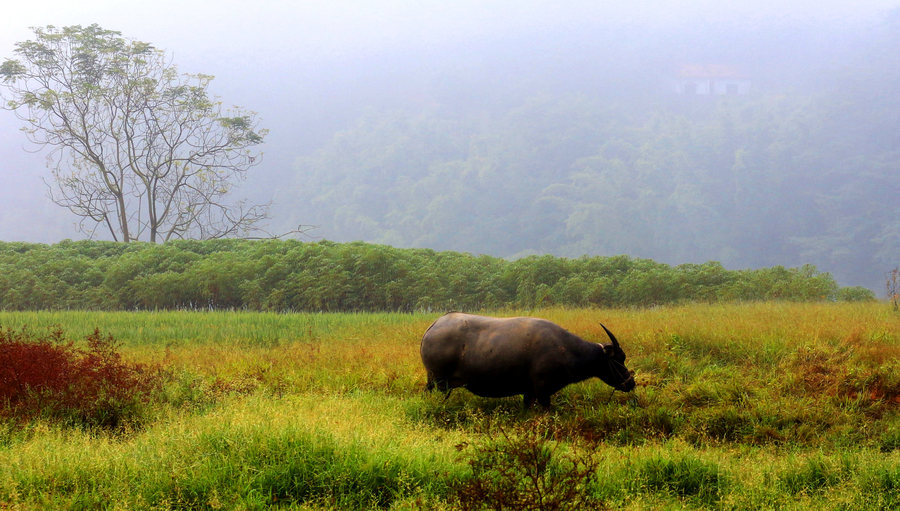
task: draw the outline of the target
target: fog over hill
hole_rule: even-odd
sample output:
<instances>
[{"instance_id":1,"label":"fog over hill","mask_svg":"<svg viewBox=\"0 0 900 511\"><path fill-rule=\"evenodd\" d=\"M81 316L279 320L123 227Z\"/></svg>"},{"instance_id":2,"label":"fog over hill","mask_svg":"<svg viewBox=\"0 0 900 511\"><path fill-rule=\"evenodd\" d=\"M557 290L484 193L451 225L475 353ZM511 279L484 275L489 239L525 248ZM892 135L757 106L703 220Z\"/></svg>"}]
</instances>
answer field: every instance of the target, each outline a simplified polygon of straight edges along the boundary
<instances>
[{"instance_id":1,"label":"fog over hill","mask_svg":"<svg viewBox=\"0 0 900 511\"><path fill-rule=\"evenodd\" d=\"M337 241L356 240L516 257L540 252L567 256L628 254L674 264L716 260L731 268L811 263L834 274L842 285L865 285L881 292L883 273L900 264L898 119L900 34L899 2L760 2L726 6L713 2L644 1L633 7L597 7L591 2L562 2L550 9L540 2L424 2L412 8L401 2L336 2L327 6L224 2L211 12L199 2L161 2L154 12L118 9L101 0L74 8L62 3L40 12L21 6L0 23L0 57L11 57L14 42L30 38L29 25L98 24L170 51L181 71L215 74L212 90L225 101L258 111L269 131L263 163L253 169L239 192L257 201L273 201L269 230L280 233L301 224L317 226L312 235ZM48 242L85 237L74 229L75 219L48 201L41 178L48 176L43 153L32 153L12 113L0 111L0 239Z\"/></svg>"}]
</instances>

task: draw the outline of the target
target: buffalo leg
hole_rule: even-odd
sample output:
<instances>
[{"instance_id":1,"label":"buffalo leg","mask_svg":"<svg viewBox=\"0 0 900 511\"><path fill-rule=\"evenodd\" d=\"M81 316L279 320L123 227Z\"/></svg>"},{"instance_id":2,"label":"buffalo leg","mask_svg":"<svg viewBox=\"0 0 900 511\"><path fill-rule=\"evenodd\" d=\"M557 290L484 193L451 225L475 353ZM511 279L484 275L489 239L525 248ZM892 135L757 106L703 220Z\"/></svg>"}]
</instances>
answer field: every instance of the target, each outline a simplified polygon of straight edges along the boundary
<instances>
[{"instance_id":1,"label":"buffalo leg","mask_svg":"<svg viewBox=\"0 0 900 511\"><path fill-rule=\"evenodd\" d=\"M535 398L534 394L529 393L525 393L523 396L523 406L526 410L532 407L534 403L535 399Z\"/></svg>"},{"instance_id":2,"label":"buffalo leg","mask_svg":"<svg viewBox=\"0 0 900 511\"><path fill-rule=\"evenodd\" d=\"M450 383L446 380L442 380L435 378L430 374L428 374L425 389L425 391L431 391L438 390L442 392L448 393L451 389Z\"/></svg>"},{"instance_id":3,"label":"buffalo leg","mask_svg":"<svg viewBox=\"0 0 900 511\"><path fill-rule=\"evenodd\" d=\"M549 395L539 395L537 399L539 403L543 408L547 409L551 408L551 396Z\"/></svg>"},{"instance_id":4,"label":"buffalo leg","mask_svg":"<svg viewBox=\"0 0 900 511\"><path fill-rule=\"evenodd\" d=\"M426 386L424 390L427 392L431 392L435 390L439 390L444 393L444 402L449 398L452 391L452 387L450 386L449 382L440 382L434 378L429 374L427 378Z\"/></svg>"}]
</instances>

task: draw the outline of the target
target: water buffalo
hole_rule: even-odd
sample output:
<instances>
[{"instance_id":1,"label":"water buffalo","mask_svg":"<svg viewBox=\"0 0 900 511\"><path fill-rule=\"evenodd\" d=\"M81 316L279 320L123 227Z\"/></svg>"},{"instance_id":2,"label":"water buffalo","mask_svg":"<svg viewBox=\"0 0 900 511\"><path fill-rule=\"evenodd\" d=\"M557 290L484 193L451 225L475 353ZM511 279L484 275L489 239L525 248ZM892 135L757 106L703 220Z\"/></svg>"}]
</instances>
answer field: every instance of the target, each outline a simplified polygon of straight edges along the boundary
<instances>
[{"instance_id":1,"label":"water buffalo","mask_svg":"<svg viewBox=\"0 0 900 511\"><path fill-rule=\"evenodd\" d=\"M477 395L485 397L502 397L523 394L525 408L531 407L536 399L543 407L549 407L551 396L567 385L596 376L615 389L627 392L634 388L633 372L624 366L626 356L613 334L601 324L612 342L606 345L585 341L548 320L526 317L496 318L452 312L437 319L426 331L421 341L420 352L427 374L426 390L440 389L448 395L453 388L463 387Z\"/></svg>"}]
</instances>

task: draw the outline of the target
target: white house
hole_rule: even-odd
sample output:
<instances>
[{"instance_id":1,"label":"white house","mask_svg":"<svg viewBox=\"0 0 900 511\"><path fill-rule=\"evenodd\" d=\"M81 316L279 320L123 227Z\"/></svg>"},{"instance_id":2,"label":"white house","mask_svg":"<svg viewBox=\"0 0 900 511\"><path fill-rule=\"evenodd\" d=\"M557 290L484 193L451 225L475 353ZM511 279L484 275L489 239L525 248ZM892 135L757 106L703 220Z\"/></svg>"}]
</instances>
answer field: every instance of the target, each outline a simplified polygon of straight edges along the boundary
<instances>
[{"instance_id":1,"label":"white house","mask_svg":"<svg viewBox=\"0 0 900 511\"><path fill-rule=\"evenodd\" d=\"M749 94L751 87L751 79L736 68L723 65L683 65L678 71L670 84L672 91L679 95L692 96L737 96Z\"/></svg>"}]
</instances>

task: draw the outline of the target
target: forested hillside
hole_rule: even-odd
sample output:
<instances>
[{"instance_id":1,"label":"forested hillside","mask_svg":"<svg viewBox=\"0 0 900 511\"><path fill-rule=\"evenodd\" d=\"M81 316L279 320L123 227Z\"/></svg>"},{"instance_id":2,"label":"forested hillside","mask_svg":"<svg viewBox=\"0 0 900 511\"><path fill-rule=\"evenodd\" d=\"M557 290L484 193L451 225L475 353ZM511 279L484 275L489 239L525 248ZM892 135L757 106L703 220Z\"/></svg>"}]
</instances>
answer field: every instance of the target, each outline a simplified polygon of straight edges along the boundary
<instances>
[{"instance_id":1,"label":"forested hillside","mask_svg":"<svg viewBox=\"0 0 900 511\"><path fill-rule=\"evenodd\" d=\"M207 241L176 241L163 244L68 241L53 245L0 242L0 310L82 309L111 310L204 309L239 309L277 311L360 311L469 310L558 306L646 306L693 301L699 302L777 300L809 301L874 299L873 293L861 288L839 288L831 276L810 266L789 269L782 267L730 272L716 262L675 266L623 256L569 259L550 256L532 256L513 261L456 252L438 252L428 249L399 249L374 244L288 241L211 240Z\"/></svg>"},{"instance_id":2,"label":"forested hillside","mask_svg":"<svg viewBox=\"0 0 900 511\"><path fill-rule=\"evenodd\" d=\"M840 129L859 111L834 94L814 99L789 96L764 96L726 101L687 102L679 107L631 109L606 105L585 96L533 101L498 116L452 116L438 110L417 114L371 115L335 138L327 148L299 162L296 182L281 195L296 223L315 224L327 237L342 240L361 239L401 246L461 250L507 257L547 253L575 257L585 254L626 254L673 263L717 260L731 268L811 263L837 271L839 279L879 286L881 274L895 266L900 248L900 228L894 203L900 188L898 122L890 109L869 112L875 120L854 132Z\"/></svg>"},{"instance_id":3,"label":"forested hillside","mask_svg":"<svg viewBox=\"0 0 900 511\"><path fill-rule=\"evenodd\" d=\"M895 201L900 191L900 142L898 40L893 26L846 54L793 53L808 70L802 80L764 65L776 60L742 42L745 55L704 55L756 63L752 93L745 96L680 97L665 88L667 65L628 74L625 58L613 62L620 72L615 77L581 76L586 83L529 85L495 79L482 101L444 96L429 87L412 107L373 109L317 151L295 162L293 182L276 192L277 217L290 220L285 225L313 224L321 236L342 241L363 240L400 246L460 250L506 257L548 253L565 256L629 254L675 264L716 260L730 268L814 264L833 273L839 281L883 289L883 274L899 263L900 231ZM727 44L726 35L718 34L718 43Z\"/></svg>"}]
</instances>

